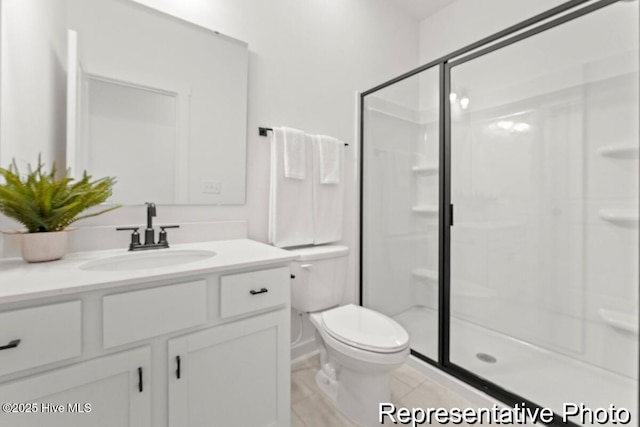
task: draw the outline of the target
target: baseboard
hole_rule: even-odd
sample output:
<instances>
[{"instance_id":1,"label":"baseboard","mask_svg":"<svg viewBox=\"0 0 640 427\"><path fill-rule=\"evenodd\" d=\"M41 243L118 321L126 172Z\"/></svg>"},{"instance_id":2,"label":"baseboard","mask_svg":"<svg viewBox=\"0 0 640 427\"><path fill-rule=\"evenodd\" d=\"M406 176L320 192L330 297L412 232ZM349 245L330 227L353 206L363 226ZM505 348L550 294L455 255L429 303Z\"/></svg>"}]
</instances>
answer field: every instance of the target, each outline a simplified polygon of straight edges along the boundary
<instances>
[{"instance_id":1,"label":"baseboard","mask_svg":"<svg viewBox=\"0 0 640 427\"><path fill-rule=\"evenodd\" d=\"M302 342L291 348L291 359L292 363L293 363L317 353L317 347L314 339L312 339Z\"/></svg>"}]
</instances>

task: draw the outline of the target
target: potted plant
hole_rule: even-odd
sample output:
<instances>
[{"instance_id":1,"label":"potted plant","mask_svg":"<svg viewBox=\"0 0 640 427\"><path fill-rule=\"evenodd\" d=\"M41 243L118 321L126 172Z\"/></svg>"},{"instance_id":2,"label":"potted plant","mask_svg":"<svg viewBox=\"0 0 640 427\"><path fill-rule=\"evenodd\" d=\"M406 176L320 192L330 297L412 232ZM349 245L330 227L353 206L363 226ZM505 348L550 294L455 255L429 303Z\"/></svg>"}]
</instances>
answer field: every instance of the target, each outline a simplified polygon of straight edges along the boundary
<instances>
[{"instance_id":1,"label":"potted plant","mask_svg":"<svg viewBox=\"0 0 640 427\"><path fill-rule=\"evenodd\" d=\"M37 262L50 261L62 258L66 253L68 240L67 227L78 220L96 216L120 207L120 205L110 206L96 212L81 214L90 208L105 202L112 194L115 178L109 177L93 180L85 171L81 179L77 180L69 176L69 169L58 178L55 164L47 173L39 156L37 168L33 169L29 165L27 174L22 178L15 161L6 169L0 168L0 212L26 226L26 232L22 234L22 258L28 262Z\"/></svg>"}]
</instances>

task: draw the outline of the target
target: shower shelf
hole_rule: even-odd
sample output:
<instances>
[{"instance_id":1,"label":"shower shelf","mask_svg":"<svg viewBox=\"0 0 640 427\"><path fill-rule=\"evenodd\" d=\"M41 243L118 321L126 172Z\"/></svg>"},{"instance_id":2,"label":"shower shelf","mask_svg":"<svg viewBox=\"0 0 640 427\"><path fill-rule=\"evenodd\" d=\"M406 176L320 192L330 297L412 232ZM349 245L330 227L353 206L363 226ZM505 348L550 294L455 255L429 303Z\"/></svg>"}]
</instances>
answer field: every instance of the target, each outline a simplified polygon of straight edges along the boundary
<instances>
[{"instance_id":1,"label":"shower shelf","mask_svg":"<svg viewBox=\"0 0 640 427\"><path fill-rule=\"evenodd\" d=\"M598 214L602 219L617 225L637 227L639 223L640 215L638 211L630 210L621 210L607 209L603 209L598 212Z\"/></svg>"},{"instance_id":2,"label":"shower shelf","mask_svg":"<svg viewBox=\"0 0 640 427\"><path fill-rule=\"evenodd\" d=\"M628 314L606 309L600 309L599 314L603 321L610 326L616 329L630 333L638 334L639 332L638 319L637 315Z\"/></svg>"},{"instance_id":3,"label":"shower shelf","mask_svg":"<svg viewBox=\"0 0 640 427\"><path fill-rule=\"evenodd\" d=\"M604 157L609 157L619 159L635 159L639 157L639 147L636 145L624 145L611 145L602 147L597 150L599 154Z\"/></svg>"},{"instance_id":4,"label":"shower shelf","mask_svg":"<svg viewBox=\"0 0 640 427\"><path fill-rule=\"evenodd\" d=\"M439 170L439 166L413 166L412 168L412 172L417 174L426 175L430 175L437 174Z\"/></svg>"},{"instance_id":5,"label":"shower shelf","mask_svg":"<svg viewBox=\"0 0 640 427\"><path fill-rule=\"evenodd\" d=\"M413 207L412 210L415 213L425 215L434 216L438 214L439 210L437 206L433 205L419 205Z\"/></svg>"},{"instance_id":6,"label":"shower shelf","mask_svg":"<svg viewBox=\"0 0 640 427\"><path fill-rule=\"evenodd\" d=\"M416 278L425 280L438 281L438 272L436 271L424 268L417 268L412 270L412 275Z\"/></svg>"}]
</instances>

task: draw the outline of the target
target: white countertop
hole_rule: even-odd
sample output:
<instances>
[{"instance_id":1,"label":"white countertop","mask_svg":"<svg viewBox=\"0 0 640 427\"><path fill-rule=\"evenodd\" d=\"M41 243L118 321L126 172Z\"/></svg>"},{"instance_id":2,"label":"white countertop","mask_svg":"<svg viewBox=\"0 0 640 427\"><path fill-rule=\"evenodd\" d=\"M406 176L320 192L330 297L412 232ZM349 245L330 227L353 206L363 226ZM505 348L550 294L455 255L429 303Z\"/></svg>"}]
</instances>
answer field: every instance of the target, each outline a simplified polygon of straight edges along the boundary
<instances>
[{"instance_id":1,"label":"white countertop","mask_svg":"<svg viewBox=\"0 0 640 427\"><path fill-rule=\"evenodd\" d=\"M214 251L216 255L207 259L180 265L129 271L87 271L79 267L86 262L130 253L126 248L115 250L70 253L59 261L29 264L18 258L0 259L0 304L109 288L165 279L178 278L239 268L246 268L292 261L296 256L285 250L247 239L239 239L187 244L173 245L168 249L158 249L166 254L174 250L192 249Z\"/></svg>"}]
</instances>

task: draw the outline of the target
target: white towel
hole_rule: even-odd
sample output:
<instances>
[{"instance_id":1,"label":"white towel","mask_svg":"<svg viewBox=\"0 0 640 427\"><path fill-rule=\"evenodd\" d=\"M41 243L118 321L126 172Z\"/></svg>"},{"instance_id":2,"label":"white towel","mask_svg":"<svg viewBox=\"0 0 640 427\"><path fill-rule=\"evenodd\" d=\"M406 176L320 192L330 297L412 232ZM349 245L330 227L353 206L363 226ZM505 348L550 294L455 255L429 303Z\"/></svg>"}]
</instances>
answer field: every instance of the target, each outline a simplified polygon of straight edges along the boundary
<instances>
[{"instance_id":1,"label":"white towel","mask_svg":"<svg viewBox=\"0 0 640 427\"><path fill-rule=\"evenodd\" d=\"M282 127L284 134L284 177L292 179L305 179L306 175L306 151L305 136L304 132L293 128Z\"/></svg>"},{"instance_id":2,"label":"white towel","mask_svg":"<svg viewBox=\"0 0 640 427\"><path fill-rule=\"evenodd\" d=\"M314 244L321 244L338 241L342 238L344 194L343 162L342 162L344 143L332 138L335 142L334 146L338 147L339 153L332 158L339 161L332 162L334 166L323 170L321 166L322 160L327 160L329 156L322 157L322 148L327 137L319 136L313 136L313 207L314 229ZM322 182L324 176L336 182L328 185Z\"/></svg>"},{"instance_id":3,"label":"white towel","mask_svg":"<svg viewBox=\"0 0 640 427\"><path fill-rule=\"evenodd\" d=\"M307 173L305 179L286 179L284 171L284 146L285 134L282 128L274 128L271 138L270 202L269 209L269 243L279 247L286 247L313 244L313 201L312 178L311 173ZM305 150L305 170L312 171L312 150ZM306 135L304 143L311 144L310 137Z\"/></svg>"},{"instance_id":4,"label":"white towel","mask_svg":"<svg viewBox=\"0 0 640 427\"><path fill-rule=\"evenodd\" d=\"M342 171L342 160L344 149L344 143L330 136L319 135L315 138L319 147L319 157L320 179L322 184L336 184L340 183Z\"/></svg>"}]
</instances>

